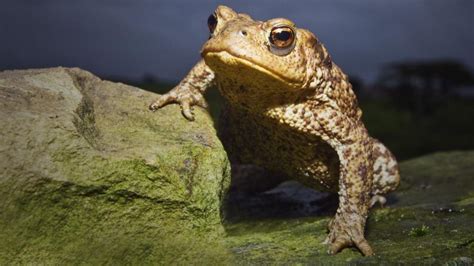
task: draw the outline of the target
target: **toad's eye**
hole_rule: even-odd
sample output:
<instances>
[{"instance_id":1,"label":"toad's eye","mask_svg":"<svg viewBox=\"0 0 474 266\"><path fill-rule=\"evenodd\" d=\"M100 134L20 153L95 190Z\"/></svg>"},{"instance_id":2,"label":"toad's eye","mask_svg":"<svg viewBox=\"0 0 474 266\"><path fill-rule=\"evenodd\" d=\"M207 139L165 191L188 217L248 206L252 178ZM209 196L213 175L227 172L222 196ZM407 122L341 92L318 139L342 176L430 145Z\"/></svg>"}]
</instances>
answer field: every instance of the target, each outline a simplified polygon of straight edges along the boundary
<instances>
[{"instance_id":1,"label":"toad's eye","mask_svg":"<svg viewBox=\"0 0 474 266\"><path fill-rule=\"evenodd\" d=\"M294 42L295 36L294 32L290 27L284 26L279 26L281 27L276 27L272 29L269 40L271 44L279 48L285 48L289 46Z\"/></svg>"},{"instance_id":2,"label":"toad's eye","mask_svg":"<svg viewBox=\"0 0 474 266\"><path fill-rule=\"evenodd\" d=\"M278 55L285 55L291 52L294 47L295 41L295 35L294 31L291 27L287 26L277 26L272 29L269 38L270 44L270 50L274 53Z\"/></svg>"},{"instance_id":3,"label":"toad's eye","mask_svg":"<svg viewBox=\"0 0 474 266\"><path fill-rule=\"evenodd\" d=\"M211 34L213 33L216 27L218 22L217 17L215 14L211 14L208 18L207 23Z\"/></svg>"}]
</instances>

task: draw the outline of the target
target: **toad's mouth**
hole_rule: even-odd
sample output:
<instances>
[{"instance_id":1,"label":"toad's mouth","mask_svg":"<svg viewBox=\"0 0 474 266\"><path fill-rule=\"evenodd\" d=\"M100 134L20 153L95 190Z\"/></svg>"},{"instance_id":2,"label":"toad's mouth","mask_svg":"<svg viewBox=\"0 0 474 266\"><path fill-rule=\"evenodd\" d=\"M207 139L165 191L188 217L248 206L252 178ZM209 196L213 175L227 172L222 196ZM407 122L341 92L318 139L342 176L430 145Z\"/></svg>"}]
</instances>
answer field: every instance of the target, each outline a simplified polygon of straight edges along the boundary
<instances>
[{"instance_id":1,"label":"toad's mouth","mask_svg":"<svg viewBox=\"0 0 474 266\"><path fill-rule=\"evenodd\" d=\"M299 80L292 79L280 73L276 72L261 64L254 62L225 50L216 51L212 50L206 50L202 52L202 56L211 69L215 68L218 69L223 67L221 66L234 68L237 70L242 70L246 69L248 70L252 70L252 72L261 73L280 82L293 87L301 87L303 82Z\"/></svg>"}]
</instances>

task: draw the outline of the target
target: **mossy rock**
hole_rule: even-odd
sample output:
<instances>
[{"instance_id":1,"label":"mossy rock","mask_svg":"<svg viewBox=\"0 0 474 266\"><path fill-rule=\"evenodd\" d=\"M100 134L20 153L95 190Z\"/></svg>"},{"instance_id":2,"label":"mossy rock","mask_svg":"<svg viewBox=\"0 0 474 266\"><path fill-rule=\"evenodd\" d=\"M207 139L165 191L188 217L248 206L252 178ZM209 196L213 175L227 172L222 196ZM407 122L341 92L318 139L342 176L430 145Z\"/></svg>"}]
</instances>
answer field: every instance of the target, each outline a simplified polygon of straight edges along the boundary
<instances>
[{"instance_id":1,"label":"mossy rock","mask_svg":"<svg viewBox=\"0 0 474 266\"><path fill-rule=\"evenodd\" d=\"M401 163L402 184L400 188L388 197L388 207L372 209L368 222L366 236L377 254L372 257L364 257L355 249L346 249L334 256L326 254L327 247L322 243L326 236L327 225L338 202L330 210L318 208L314 203L322 203L316 192L312 195L304 188L291 183L283 184L278 188L262 194L247 197L248 202L242 202L242 197L235 197L241 200L240 207L234 205L232 211L237 220L227 224L228 237L227 241L237 260L245 264L269 264L273 265L304 264L407 264L428 264L473 265L474 259L474 151L438 153L422 157ZM286 217L280 213L291 214Z\"/></svg>"},{"instance_id":2,"label":"mossy rock","mask_svg":"<svg viewBox=\"0 0 474 266\"><path fill-rule=\"evenodd\" d=\"M50 69L19 71L7 71L0 73L0 126L1 130L0 149L0 264L113 264L160 263L164 264L221 263L229 260L229 253L223 244L220 210L221 202L229 182L230 170L227 157L215 133L213 123L206 111L196 108L196 124L183 119L177 106L170 106L154 113L147 110L147 106L157 95L123 84L103 81L89 73L78 69L54 68Z\"/></svg>"}]
</instances>

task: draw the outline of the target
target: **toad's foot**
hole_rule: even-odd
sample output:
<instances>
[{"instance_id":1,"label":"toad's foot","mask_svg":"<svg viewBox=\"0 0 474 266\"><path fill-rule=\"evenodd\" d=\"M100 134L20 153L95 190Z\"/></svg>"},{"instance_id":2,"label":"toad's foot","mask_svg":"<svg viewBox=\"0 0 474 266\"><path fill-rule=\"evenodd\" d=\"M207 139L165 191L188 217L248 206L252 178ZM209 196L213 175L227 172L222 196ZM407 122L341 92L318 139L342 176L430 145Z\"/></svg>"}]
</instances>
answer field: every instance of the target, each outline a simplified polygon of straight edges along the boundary
<instances>
[{"instance_id":1,"label":"toad's foot","mask_svg":"<svg viewBox=\"0 0 474 266\"><path fill-rule=\"evenodd\" d=\"M364 237L364 219L356 214L352 214L353 217L349 216L345 217L336 213L336 217L330 222L329 226L330 232L325 241L329 246L328 254L335 254L347 247L352 247L354 246L358 248L364 256L370 256L374 254L368 242Z\"/></svg>"},{"instance_id":2,"label":"toad's foot","mask_svg":"<svg viewBox=\"0 0 474 266\"><path fill-rule=\"evenodd\" d=\"M190 121L194 121L194 116L192 106L197 105L207 109L207 104L203 96L205 90L213 84L214 77L214 73L205 63L203 59L195 65L184 79L174 88L169 92L161 96L149 106L149 110L155 111L158 109L171 103L177 103L180 105L183 116Z\"/></svg>"},{"instance_id":3,"label":"toad's foot","mask_svg":"<svg viewBox=\"0 0 474 266\"><path fill-rule=\"evenodd\" d=\"M193 106L197 105L207 109L207 104L202 94L199 90L191 88L187 88L178 86L169 92L160 96L156 101L149 105L149 110L155 111L169 104L173 103L177 103L180 105L183 116L190 121L194 120Z\"/></svg>"}]
</instances>

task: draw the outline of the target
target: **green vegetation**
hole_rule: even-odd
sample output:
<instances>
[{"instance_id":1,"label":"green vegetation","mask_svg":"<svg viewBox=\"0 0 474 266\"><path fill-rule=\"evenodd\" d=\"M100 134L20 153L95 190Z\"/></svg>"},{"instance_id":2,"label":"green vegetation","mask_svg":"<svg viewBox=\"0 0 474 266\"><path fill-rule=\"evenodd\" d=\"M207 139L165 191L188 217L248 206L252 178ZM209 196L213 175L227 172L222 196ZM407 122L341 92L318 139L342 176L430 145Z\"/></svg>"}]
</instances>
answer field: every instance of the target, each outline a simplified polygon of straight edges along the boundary
<instances>
[{"instance_id":1,"label":"green vegetation","mask_svg":"<svg viewBox=\"0 0 474 266\"><path fill-rule=\"evenodd\" d=\"M202 230L185 221L192 217L187 217L175 206L160 205L156 200L133 194L126 190L114 191L105 187L92 187L80 186L70 183L42 180L40 184L32 184L20 192L8 190L16 184L1 183L0 190L3 196L15 192L15 200L6 204L2 209L0 223L0 264L38 264L48 265L71 264L82 265L101 264L150 264L158 262L165 264L186 264L190 262L203 263L220 263L229 259L229 253L217 239L212 230ZM136 161L137 167L144 167ZM187 210L188 216L193 211Z\"/></svg>"},{"instance_id":2,"label":"green vegetation","mask_svg":"<svg viewBox=\"0 0 474 266\"><path fill-rule=\"evenodd\" d=\"M52 157L68 181L45 178L28 180L9 179L0 181L0 194L4 200L0 206L0 263L7 262L26 264L37 262L44 264L143 264L159 262L165 264L187 264L192 261L201 264L210 263L214 264L229 261L230 256L221 239L222 235L219 213L219 198L214 193L224 190L220 183L211 181L209 172L215 167L200 159L212 157L209 150L201 145L182 147L185 154L171 154L167 157L157 157L154 165L147 164L144 160L114 160L97 156L82 156L75 150L56 152ZM191 159L202 165L199 169L192 166Z\"/></svg>"},{"instance_id":3,"label":"green vegetation","mask_svg":"<svg viewBox=\"0 0 474 266\"><path fill-rule=\"evenodd\" d=\"M430 227L425 225L421 225L423 226L416 228L412 228L409 233L410 236L419 237L427 235L430 231Z\"/></svg>"},{"instance_id":4,"label":"green vegetation","mask_svg":"<svg viewBox=\"0 0 474 266\"><path fill-rule=\"evenodd\" d=\"M457 150L465 150L474 149L474 123L472 123L472 117L474 117L474 101L458 99L450 99L440 103L432 113L421 116L416 115L409 111L395 107L392 103L382 100L369 100L361 102L361 108L364 114L363 119L371 135L379 139L390 148L399 160L410 158L438 151Z\"/></svg>"}]
</instances>

